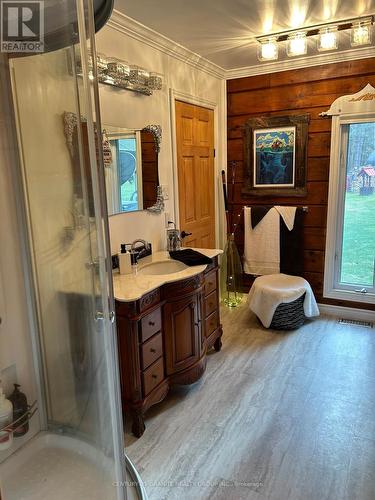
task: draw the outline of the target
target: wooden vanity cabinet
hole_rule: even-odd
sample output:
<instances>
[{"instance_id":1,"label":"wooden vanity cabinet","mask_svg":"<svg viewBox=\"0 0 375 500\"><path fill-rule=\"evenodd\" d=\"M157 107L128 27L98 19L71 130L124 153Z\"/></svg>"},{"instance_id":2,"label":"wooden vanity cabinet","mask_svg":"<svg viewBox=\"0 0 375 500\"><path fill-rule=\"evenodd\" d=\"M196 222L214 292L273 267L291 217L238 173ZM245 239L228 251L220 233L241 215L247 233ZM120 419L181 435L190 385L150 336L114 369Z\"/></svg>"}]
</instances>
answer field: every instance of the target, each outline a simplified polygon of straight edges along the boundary
<instances>
[{"instance_id":1,"label":"wooden vanity cabinet","mask_svg":"<svg viewBox=\"0 0 375 500\"><path fill-rule=\"evenodd\" d=\"M221 348L222 327L220 321L217 258L207 267L206 271L190 278L164 285L133 302L116 302L116 313L123 413L132 415L132 433L139 438L145 430L143 417L148 408L162 400L167 394L169 387L174 384L191 384L200 378L205 370L207 349L214 347L218 352Z\"/></svg>"}]
</instances>

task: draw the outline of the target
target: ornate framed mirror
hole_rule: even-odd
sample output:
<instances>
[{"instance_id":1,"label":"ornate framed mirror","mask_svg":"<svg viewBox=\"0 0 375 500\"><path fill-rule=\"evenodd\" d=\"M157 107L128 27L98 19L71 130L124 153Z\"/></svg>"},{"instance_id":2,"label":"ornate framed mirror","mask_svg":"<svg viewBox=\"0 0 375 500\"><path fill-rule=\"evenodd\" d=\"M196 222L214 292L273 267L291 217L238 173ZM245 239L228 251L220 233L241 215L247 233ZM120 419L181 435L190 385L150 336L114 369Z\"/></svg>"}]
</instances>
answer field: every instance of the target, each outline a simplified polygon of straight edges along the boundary
<instances>
[{"instance_id":1,"label":"ornate framed mirror","mask_svg":"<svg viewBox=\"0 0 375 500\"><path fill-rule=\"evenodd\" d=\"M132 129L109 126L104 126L102 133L102 146L105 174L108 215L145 210L155 213L160 213L164 208L164 202L161 188L159 184L159 157L162 135L162 130L160 125L151 124L141 129ZM67 144L72 161L73 178L81 174L76 169L79 153L77 144L77 117L74 113L64 112L64 130ZM86 136L85 124L82 120L82 135ZM75 192L76 198L82 198L83 193ZM85 156L87 151L82 151Z\"/></svg>"},{"instance_id":2,"label":"ornate framed mirror","mask_svg":"<svg viewBox=\"0 0 375 500\"><path fill-rule=\"evenodd\" d=\"M158 163L158 157L160 150L162 132L160 125L149 125L142 129L128 129L109 126L105 126L103 131L104 143L104 156L109 159L105 162L105 173L108 209L109 215L145 210L159 212L165 207L160 198Z\"/></svg>"}]
</instances>

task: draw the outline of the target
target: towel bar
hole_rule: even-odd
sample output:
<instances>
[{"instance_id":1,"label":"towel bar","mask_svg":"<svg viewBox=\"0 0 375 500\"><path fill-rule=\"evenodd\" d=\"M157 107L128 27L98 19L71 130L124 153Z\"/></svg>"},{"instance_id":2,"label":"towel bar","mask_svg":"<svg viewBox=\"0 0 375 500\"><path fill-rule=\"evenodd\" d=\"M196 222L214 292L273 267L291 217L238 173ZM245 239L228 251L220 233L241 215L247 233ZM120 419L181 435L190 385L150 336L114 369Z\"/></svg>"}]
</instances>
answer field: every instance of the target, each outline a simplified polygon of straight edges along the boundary
<instances>
[{"instance_id":1,"label":"towel bar","mask_svg":"<svg viewBox=\"0 0 375 500\"><path fill-rule=\"evenodd\" d=\"M300 207L297 206L297 208L302 208L303 212L307 213L308 211L309 213L309 208L308 206L304 206ZM243 207L243 211L246 208L250 208L247 205Z\"/></svg>"}]
</instances>

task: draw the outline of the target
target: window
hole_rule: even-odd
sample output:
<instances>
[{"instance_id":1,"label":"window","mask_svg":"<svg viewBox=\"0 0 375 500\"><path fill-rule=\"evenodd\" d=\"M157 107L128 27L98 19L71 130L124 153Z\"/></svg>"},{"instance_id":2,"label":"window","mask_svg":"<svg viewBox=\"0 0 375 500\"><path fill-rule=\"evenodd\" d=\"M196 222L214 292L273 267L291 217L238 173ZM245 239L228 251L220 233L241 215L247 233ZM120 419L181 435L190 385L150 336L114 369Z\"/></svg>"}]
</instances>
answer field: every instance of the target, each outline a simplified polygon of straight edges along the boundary
<instances>
[{"instance_id":1,"label":"window","mask_svg":"<svg viewBox=\"0 0 375 500\"><path fill-rule=\"evenodd\" d=\"M360 302L375 303L375 89L368 84L362 91L352 96L342 96L334 102L327 114L333 116L332 123L330 177L328 207L324 286L324 297Z\"/></svg>"},{"instance_id":2,"label":"window","mask_svg":"<svg viewBox=\"0 0 375 500\"><path fill-rule=\"evenodd\" d=\"M341 136L342 140L342 162L339 199L339 217L335 272L335 288L349 290L364 294L370 292L374 293L374 284L375 276L374 272L375 250L375 121L369 122L342 124Z\"/></svg>"}]
</instances>

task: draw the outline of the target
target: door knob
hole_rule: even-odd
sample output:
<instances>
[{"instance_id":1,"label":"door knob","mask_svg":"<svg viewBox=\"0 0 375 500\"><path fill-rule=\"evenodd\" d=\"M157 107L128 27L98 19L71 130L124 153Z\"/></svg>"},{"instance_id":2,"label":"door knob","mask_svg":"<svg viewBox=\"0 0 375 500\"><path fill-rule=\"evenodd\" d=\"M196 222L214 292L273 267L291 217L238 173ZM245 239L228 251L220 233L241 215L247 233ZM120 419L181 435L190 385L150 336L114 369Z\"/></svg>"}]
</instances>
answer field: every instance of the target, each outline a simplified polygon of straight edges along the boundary
<instances>
[{"instance_id":1,"label":"door knob","mask_svg":"<svg viewBox=\"0 0 375 500\"><path fill-rule=\"evenodd\" d=\"M184 237L189 236L193 234L190 232L185 232L184 229L181 233L181 238L186 238Z\"/></svg>"}]
</instances>

